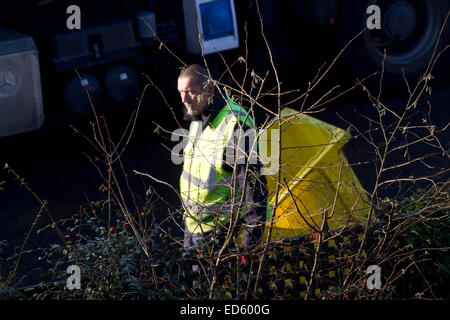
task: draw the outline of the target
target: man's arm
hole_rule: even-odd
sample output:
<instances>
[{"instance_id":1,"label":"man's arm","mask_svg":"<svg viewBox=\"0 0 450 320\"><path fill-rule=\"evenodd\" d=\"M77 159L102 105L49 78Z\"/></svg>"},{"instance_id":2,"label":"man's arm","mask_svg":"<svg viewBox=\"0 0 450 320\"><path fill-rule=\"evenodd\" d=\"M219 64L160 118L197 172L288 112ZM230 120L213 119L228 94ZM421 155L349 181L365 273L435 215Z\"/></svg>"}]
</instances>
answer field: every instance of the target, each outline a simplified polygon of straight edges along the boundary
<instances>
[{"instance_id":1,"label":"man's arm","mask_svg":"<svg viewBox=\"0 0 450 320\"><path fill-rule=\"evenodd\" d=\"M259 242L262 236L266 219L267 193L266 179L261 173L262 165L258 157L253 157L250 152L252 145L252 141L247 140L245 144L238 143L237 138L229 141L226 149L236 156L231 158L226 159L226 152L224 155L224 169L229 172L233 172L235 166L236 187L245 192L243 204L245 204L245 210L243 213L244 228L243 237L243 245L245 246ZM243 126L243 132L249 132L249 126Z\"/></svg>"}]
</instances>

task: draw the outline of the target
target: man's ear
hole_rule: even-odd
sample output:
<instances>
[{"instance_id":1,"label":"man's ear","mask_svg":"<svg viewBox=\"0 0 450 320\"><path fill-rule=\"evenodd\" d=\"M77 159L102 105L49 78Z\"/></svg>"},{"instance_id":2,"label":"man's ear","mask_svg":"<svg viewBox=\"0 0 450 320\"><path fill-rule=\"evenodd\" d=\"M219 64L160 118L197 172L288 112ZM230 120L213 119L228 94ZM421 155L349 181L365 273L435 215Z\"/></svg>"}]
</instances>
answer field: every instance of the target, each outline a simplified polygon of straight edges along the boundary
<instances>
[{"instance_id":1,"label":"man's ear","mask_svg":"<svg viewBox=\"0 0 450 320\"><path fill-rule=\"evenodd\" d=\"M214 85L210 85L208 88L208 94L211 94L209 95L214 96L215 92L215 87Z\"/></svg>"}]
</instances>

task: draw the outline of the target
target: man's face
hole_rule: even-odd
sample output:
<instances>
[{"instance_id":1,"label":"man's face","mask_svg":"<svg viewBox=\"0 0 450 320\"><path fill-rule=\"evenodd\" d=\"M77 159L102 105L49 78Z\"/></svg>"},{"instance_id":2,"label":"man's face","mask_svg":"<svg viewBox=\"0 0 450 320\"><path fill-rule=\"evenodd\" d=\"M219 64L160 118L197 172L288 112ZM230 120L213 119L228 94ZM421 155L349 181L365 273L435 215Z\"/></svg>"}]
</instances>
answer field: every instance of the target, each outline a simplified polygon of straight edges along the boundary
<instances>
[{"instance_id":1,"label":"man's face","mask_svg":"<svg viewBox=\"0 0 450 320\"><path fill-rule=\"evenodd\" d=\"M208 103L208 98L212 95L211 86L207 91L191 77L182 77L178 79L177 88L180 94L182 102L186 108L188 114L196 116L201 114L203 109Z\"/></svg>"}]
</instances>

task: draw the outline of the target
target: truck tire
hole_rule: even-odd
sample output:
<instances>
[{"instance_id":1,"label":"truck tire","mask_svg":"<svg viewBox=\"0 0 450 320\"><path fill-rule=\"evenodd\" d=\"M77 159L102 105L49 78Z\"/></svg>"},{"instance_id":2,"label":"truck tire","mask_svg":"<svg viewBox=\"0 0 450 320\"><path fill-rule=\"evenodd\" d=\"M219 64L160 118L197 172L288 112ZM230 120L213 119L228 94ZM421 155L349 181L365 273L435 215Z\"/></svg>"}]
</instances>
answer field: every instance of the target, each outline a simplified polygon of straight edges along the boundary
<instances>
[{"instance_id":1,"label":"truck tire","mask_svg":"<svg viewBox=\"0 0 450 320\"><path fill-rule=\"evenodd\" d=\"M343 54L346 65L359 80L379 70L379 73L366 84L371 88L378 88L384 55L386 49L383 79L383 91L392 92L406 89L403 71L410 87L414 86L424 73L433 57L436 44L439 39L435 57L448 45L449 39L450 20L445 24L440 40L439 35L450 7L449 0L361 0L356 1L346 0L342 3L339 25L339 44L342 48L368 25L375 26L371 17L375 11L367 12L370 5L377 5L380 9L380 28L367 29L351 43L347 47ZM448 67L449 49L439 59L431 73L434 78L441 78L447 74Z\"/></svg>"}]
</instances>

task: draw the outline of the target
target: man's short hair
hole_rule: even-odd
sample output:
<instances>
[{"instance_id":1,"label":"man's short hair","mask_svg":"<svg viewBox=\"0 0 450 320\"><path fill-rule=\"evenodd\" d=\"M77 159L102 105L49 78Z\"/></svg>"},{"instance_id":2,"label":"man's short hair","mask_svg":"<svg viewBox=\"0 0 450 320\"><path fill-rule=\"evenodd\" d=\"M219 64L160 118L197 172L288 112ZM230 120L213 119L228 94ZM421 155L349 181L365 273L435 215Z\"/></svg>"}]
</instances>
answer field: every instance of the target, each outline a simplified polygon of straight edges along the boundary
<instances>
[{"instance_id":1,"label":"man's short hair","mask_svg":"<svg viewBox=\"0 0 450 320\"><path fill-rule=\"evenodd\" d=\"M200 86L204 87L206 82L208 81L209 76L208 72L206 68L198 64L192 64L182 69L178 78L191 78L195 80Z\"/></svg>"}]
</instances>

